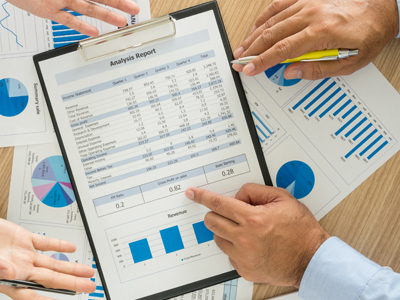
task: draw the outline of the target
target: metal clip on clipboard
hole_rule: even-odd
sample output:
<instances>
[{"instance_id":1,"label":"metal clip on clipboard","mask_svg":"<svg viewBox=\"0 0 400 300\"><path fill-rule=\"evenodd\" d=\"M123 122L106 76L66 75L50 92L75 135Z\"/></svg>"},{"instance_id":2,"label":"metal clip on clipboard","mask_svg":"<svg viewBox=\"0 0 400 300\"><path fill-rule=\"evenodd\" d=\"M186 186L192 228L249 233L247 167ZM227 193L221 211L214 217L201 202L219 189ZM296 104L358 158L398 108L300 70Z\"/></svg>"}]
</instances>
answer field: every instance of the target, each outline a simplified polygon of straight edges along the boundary
<instances>
[{"instance_id":1,"label":"metal clip on clipboard","mask_svg":"<svg viewBox=\"0 0 400 300\"><path fill-rule=\"evenodd\" d=\"M82 56L85 61L90 61L110 55L132 49L155 41L174 36L176 33L176 28L175 19L169 15L160 17L127 27L96 37L86 39L79 42L78 48L81 52Z\"/></svg>"}]
</instances>

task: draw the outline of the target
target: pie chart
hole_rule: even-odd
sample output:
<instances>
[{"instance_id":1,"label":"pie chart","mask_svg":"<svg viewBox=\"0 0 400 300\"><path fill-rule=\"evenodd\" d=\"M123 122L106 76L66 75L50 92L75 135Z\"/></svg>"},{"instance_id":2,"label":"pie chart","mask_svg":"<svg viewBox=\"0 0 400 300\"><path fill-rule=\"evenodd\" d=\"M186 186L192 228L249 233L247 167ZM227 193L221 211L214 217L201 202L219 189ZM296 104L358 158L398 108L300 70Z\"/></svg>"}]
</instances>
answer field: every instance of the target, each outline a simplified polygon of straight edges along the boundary
<instances>
[{"instance_id":1,"label":"pie chart","mask_svg":"<svg viewBox=\"0 0 400 300\"><path fill-rule=\"evenodd\" d=\"M11 78L5 78L0 80L0 115L6 117L13 117L18 115L25 110L28 103L28 99L29 99L27 90L25 86L19 81L15 79Z\"/></svg>"},{"instance_id":2,"label":"pie chart","mask_svg":"<svg viewBox=\"0 0 400 300\"><path fill-rule=\"evenodd\" d=\"M53 258L57 260L65 261L69 262L69 260L67 256L65 254L61 253L56 253L52 255L51 254L51 258Z\"/></svg>"},{"instance_id":3,"label":"pie chart","mask_svg":"<svg viewBox=\"0 0 400 300\"><path fill-rule=\"evenodd\" d=\"M299 161L291 161L284 164L279 170L277 174L276 182L278 187L283 188L290 192L295 198L300 199L306 197L313 189L315 182L315 178L314 174L312 170L306 163Z\"/></svg>"},{"instance_id":4,"label":"pie chart","mask_svg":"<svg viewBox=\"0 0 400 300\"><path fill-rule=\"evenodd\" d=\"M286 69L290 64L279 64L265 71L266 76L274 83L280 86L291 86L296 84L302 80L300 79L293 79L289 80L285 79L283 74Z\"/></svg>"},{"instance_id":5,"label":"pie chart","mask_svg":"<svg viewBox=\"0 0 400 300\"><path fill-rule=\"evenodd\" d=\"M67 206L75 202L75 197L65 164L62 156L51 156L41 161L36 167L32 176L32 186L35 194L43 204L51 207L58 208Z\"/></svg>"}]
</instances>

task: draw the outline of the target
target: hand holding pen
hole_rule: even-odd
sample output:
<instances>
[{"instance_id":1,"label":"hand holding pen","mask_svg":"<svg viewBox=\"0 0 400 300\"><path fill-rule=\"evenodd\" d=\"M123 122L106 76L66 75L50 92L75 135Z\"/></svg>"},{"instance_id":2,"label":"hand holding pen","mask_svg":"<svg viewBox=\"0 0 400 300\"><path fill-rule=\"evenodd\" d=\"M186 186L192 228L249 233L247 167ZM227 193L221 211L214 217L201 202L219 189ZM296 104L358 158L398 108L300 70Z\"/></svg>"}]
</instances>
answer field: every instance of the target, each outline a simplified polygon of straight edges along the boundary
<instances>
[{"instance_id":1,"label":"hand holding pen","mask_svg":"<svg viewBox=\"0 0 400 300\"><path fill-rule=\"evenodd\" d=\"M78 292L90 293L94 291L96 287L94 282L87 278L94 276L94 270L90 267L71 262L59 261L37 251L51 251L69 253L75 252L76 247L72 243L65 241L46 237L38 234L34 234L15 224L0 218L0 279L13 280L15 279L31 281L50 288L72 290ZM25 300L29 299L44 300L50 300L52 299L44 296L37 296L33 289L16 288L0 285L0 293L3 293L15 300Z\"/></svg>"},{"instance_id":2,"label":"hand holding pen","mask_svg":"<svg viewBox=\"0 0 400 300\"><path fill-rule=\"evenodd\" d=\"M327 77L351 74L369 63L380 53L387 43L397 35L399 31L398 11L396 5L396 1L376 0L354 1L339 2L334 0L275 0L264 11L257 21L250 35L234 52L235 59L253 56L257 56L245 66L234 64L233 68L237 71L242 71L249 76L254 76L288 59L296 58L309 52L321 49L358 49L360 54L346 58L330 61L313 61L305 63L294 63L287 67L284 74L285 79L292 79L299 78L313 80Z\"/></svg>"}]
</instances>

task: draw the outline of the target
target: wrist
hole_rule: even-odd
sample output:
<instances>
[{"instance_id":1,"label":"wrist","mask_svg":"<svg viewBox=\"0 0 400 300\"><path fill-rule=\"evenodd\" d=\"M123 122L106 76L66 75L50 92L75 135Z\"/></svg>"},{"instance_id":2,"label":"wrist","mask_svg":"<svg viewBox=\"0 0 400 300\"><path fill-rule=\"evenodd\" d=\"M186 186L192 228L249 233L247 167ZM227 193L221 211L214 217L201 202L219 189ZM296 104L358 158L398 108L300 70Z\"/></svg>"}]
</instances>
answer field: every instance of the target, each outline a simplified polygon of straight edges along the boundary
<instances>
[{"instance_id":1,"label":"wrist","mask_svg":"<svg viewBox=\"0 0 400 300\"><path fill-rule=\"evenodd\" d=\"M301 254L298 262L298 266L295 271L294 278L295 284L294 282L293 286L299 289L301 281L306 270L310 262L314 255L323 243L331 237L322 227L315 229L316 232L312 235L312 237L305 248L305 250Z\"/></svg>"}]
</instances>

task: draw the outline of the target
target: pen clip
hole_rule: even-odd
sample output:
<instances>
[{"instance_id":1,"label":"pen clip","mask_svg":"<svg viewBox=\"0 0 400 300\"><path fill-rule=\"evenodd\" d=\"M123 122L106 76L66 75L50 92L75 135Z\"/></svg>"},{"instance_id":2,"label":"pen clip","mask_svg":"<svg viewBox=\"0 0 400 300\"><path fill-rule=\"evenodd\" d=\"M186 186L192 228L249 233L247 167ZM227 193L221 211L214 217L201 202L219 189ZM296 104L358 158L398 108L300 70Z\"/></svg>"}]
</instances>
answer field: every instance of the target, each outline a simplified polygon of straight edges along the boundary
<instances>
[{"instance_id":1,"label":"pen clip","mask_svg":"<svg viewBox=\"0 0 400 300\"><path fill-rule=\"evenodd\" d=\"M324 57L316 59L304 59L300 61L302 62L307 62L324 61L329 61L338 60L338 56L327 56L325 57Z\"/></svg>"}]
</instances>

